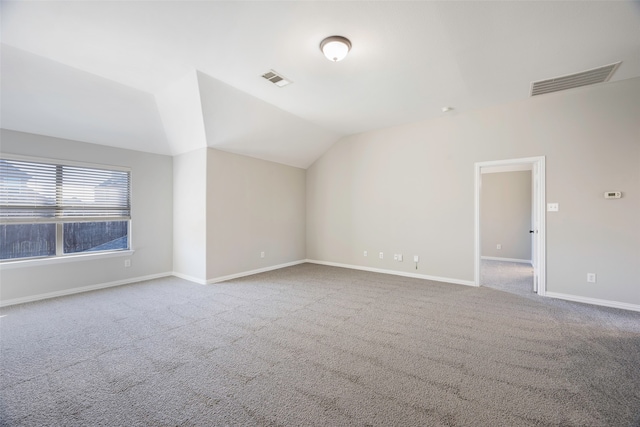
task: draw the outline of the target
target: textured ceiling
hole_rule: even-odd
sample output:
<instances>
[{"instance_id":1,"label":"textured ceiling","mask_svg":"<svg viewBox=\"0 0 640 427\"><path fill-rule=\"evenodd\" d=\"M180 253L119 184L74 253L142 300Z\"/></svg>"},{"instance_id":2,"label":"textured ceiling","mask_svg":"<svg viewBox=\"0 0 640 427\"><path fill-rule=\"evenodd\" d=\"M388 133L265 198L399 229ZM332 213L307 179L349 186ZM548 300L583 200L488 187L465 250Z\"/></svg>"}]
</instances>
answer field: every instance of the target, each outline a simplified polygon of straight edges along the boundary
<instances>
[{"instance_id":1,"label":"textured ceiling","mask_svg":"<svg viewBox=\"0 0 640 427\"><path fill-rule=\"evenodd\" d=\"M455 106L454 114L528 98L531 81L577 72L618 61L624 61L612 81L640 76L640 3L627 1L579 2L474 1L470 2L325 1L308 2L180 1L46 2L2 1L2 127L36 133L165 154L175 154L209 146L305 168L341 136L438 116L443 106ZM334 64L326 60L317 47L324 37L337 34L348 37L354 46L346 60ZM272 68L295 83L281 89L259 77Z\"/></svg>"}]
</instances>

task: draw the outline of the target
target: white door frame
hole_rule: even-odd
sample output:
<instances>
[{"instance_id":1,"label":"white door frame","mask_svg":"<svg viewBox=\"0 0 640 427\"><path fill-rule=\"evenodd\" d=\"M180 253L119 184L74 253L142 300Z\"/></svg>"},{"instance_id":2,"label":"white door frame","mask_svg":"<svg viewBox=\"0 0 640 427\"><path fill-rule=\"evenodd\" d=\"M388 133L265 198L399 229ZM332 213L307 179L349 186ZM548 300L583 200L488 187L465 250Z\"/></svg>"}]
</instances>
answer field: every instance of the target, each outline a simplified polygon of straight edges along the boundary
<instances>
[{"instance_id":1,"label":"white door frame","mask_svg":"<svg viewBox=\"0 0 640 427\"><path fill-rule=\"evenodd\" d=\"M480 221L481 170L483 167L512 166L526 164L531 164L534 169L537 169L539 182L538 181L537 192L533 196L537 202L537 207L538 227L534 236L538 241L536 254L532 254L532 259L537 259L537 266L533 266L535 267L538 279L537 287L538 295L545 296L546 292L546 216L545 208L546 204L545 187L545 178L546 172L544 156L534 157L481 162L475 162L475 261L474 282L475 286L480 286L480 259L481 255L480 244L481 240Z\"/></svg>"}]
</instances>

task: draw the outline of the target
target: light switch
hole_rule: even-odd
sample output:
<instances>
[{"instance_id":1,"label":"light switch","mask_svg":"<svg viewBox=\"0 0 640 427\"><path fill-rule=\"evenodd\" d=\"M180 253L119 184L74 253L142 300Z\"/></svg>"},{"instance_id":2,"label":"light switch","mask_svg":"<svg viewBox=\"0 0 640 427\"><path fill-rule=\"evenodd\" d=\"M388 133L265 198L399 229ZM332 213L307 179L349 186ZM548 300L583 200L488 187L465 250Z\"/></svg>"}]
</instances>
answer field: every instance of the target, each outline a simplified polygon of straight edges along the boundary
<instances>
[{"instance_id":1,"label":"light switch","mask_svg":"<svg viewBox=\"0 0 640 427\"><path fill-rule=\"evenodd\" d=\"M550 212L555 212L559 211L559 204L557 203L548 203L547 206L547 211Z\"/></svg>"}]
</instances>

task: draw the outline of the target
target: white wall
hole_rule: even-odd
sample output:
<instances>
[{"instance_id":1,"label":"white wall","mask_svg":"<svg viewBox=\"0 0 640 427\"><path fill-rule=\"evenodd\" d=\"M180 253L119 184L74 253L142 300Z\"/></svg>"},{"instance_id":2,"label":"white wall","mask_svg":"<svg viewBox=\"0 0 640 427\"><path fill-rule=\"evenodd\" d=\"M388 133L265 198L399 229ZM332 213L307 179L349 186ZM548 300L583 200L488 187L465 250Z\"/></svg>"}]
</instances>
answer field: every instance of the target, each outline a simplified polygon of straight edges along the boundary
<instances>
[{"instance_id":1,"label":"white wall","mask_svg":"<svg viewBox=\"0 0 640 427\"><path fill-rule=\"evenodd\" d=\"M531 261L531 236L528 232L531 228L532 200L532 171L517 171L515 172L483 173L481 177L481 202L480 217L481 239L481 255L485 257L492 257ZM501 249L497 249L497 244L501 244Z\"/></svg>"},{"instance_id":2,"label":"white wall","mask_svg":"<svg viewBox=\"0 0 640 427\"><path fill-rule=\"evenodd\" d=\"M173 157L173 184L174 188L173 207L173 261L174 273L183 278L198 282L204 282L206 278L206 249L207 243L206 234L207 230L206 205L207 149L203 148L191 152L179 155Z\"/></svg>"},{"instance_id":3,"label":"white wall","mask_svg":"<svg viewBox=\"0 0 640 427\"><path fill-rule=\"evenodd\" d=\"M306 252L305 225L306 216L305 181L305 171L302 169L212 149L207 149L207 279L212 280L226 276L303 260ZM264 250L265 258L259 257Z\"/></svg>"},{"instance_id":4,"label":"white wall","mask_svg":"<svg viewBox=\"0 0 640 427\"><path fill-rule=\"evenodd\" d=\"M236 275L304 260L306 248L306 229L305 170L297 168L206 148L172 157L139 152L6 130L2 130L2 153L130 167L132 171L132 237L134 254L126 257L132 260L131 268L124 268L124 257L115 257L41 265L32 263L21 267L5 266L0 269L0 298L3 303L37 298L46 295L70 293L78 290L154 276L173 274L201 283L232 275ZM264 250L265 258L259 257Z\"/></svg>"},{"instance_id":5,"label":"white wall","mask_svg":"<svg viewBox=\"0 0 640 427\"><path fill-rule=\"evenodd\" d=\"M204 148L175 158L10 131L2 129L2 152L124 166L132 168L133 242L132 267L125 269L121 257L19 268L0 269L0 297L3 301L174 272L203 281L297 261L304 258L468 281L473 281L474 251L474 162L545 155L547 159L547 201L560 203L560 212L547 214L547 292L640 305L640 109L640 79L632 79L528 99L514 104L465 113L454 113L437 120L424 121L343 138L306 171L295 168ZM623 191L623 199L603 200L602 192L609 190ZM586 272L598 274L598 283L586 283ZM393 253L403 253L405 262L393 262ZM416 254L422 257L417 270L410 257ZM382 261L376 256L381 250L386 254Z\"/></svg>"},{"instance_id":6,"label":"white wall","mask_svg":"<svg viewBox=\"0 0 640 427\"><path fill-rule=\"evenodd\" d=\"M1 129L0 133L2 153L127 167L131 168L132 240L135 253L130 257L132 265L126 269L122 257L105 258L40 265L31 264L21 267L0 267L0 298L3 302L27 298L45 294L71 292L75 289L172 273L172 216L172 162L171 157L61 139Z\"/></svg>"},{"instance_id":7,"label":"white wall","mask_svg":"<svg viewBox=\"0 0 640 427\"><path fill-rule=\"evenodd\" d=\"M559 203L559 213L547 213L547 292L640 305L640 94L640 79L636 78L532 98L508 105L464 113L450 113L439 119L414 123L348 137L336 144L307 170L307 257L317 260L423 274L469 281L474 280L474 162L540 156L547 156L546 201ZM605 190L621 190L625 196L618 200L604 200L602 194ZM598 283L586 283L586 272L598 273ZM413 253L421 256L418 271L408 259ZM405 255L404 263L394 262L391 255L400 252ZM375 254L385 251L385 259L379 260ZM363 257L363 250L369 250L369 257Z\"/></svg>"}]
</instances>

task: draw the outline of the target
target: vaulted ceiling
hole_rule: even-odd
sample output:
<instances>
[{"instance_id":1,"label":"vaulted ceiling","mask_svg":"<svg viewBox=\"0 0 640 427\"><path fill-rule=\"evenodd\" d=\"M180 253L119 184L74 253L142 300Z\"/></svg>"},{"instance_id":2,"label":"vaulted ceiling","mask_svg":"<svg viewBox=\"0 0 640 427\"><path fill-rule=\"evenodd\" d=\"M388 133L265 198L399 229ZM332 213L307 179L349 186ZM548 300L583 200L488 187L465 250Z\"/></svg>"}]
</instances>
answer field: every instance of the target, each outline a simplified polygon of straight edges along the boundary
<instances>
[{"instance_id":1,"label":"vaulted ceiling","mask_svg":"<svg viewBox=\"0 0 640 427\"><path fill-rule=\"evenodd\" d=\"M314 1L310 2L242 1L45 1L41 2L3 1L1 5L1 124L3 128L163 154L178 154L207 146L305 168L342 136L443 115L441 108L452 105L454 114L528 98L531 82L623 61L612 80L640 77L640 3L629 1L577 2L465 1ZM345 60L334 64L326 60L318 48L322 38L337 34L350 38L353 48ZM294 82L281 89L260 77L272 68Z\"/></svg>"}]
</instances>

